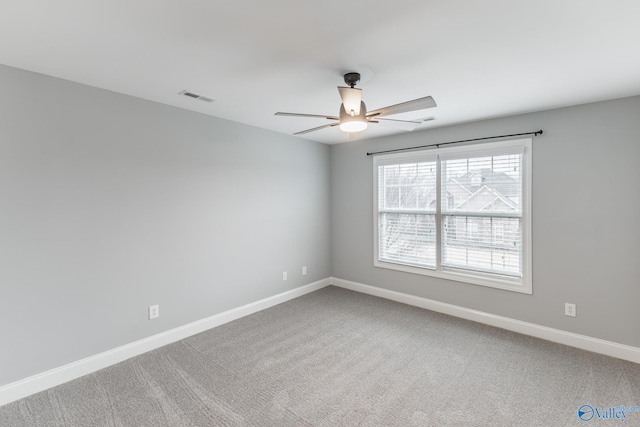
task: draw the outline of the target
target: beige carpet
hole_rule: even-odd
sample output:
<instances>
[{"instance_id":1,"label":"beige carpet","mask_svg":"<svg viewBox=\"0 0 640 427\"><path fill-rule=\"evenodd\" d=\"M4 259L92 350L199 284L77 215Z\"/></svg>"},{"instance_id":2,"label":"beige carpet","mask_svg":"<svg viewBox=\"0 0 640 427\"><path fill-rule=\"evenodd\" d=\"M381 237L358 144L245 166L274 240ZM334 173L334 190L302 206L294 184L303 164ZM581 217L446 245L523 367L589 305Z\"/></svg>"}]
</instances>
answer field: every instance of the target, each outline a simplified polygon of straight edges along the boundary
<instances>
[{"instance_id":1,"label":"beige carpet","mask_svg":"<svg viewBox=\"0 0 640 427\"><path fill-rule=\"evenodd\" d=\"M640 405L640 365L630 363L338 288L330 287L184 340L0 408L0 426L288 426L503 426L640 425L640 412L626 412L624 425L619 420L599 418L597 414L611 407ZM577 410L587 403L595 410L583 409L583 417L594 416L588 423L579 419Z\"/></svg>"}]
</instances>

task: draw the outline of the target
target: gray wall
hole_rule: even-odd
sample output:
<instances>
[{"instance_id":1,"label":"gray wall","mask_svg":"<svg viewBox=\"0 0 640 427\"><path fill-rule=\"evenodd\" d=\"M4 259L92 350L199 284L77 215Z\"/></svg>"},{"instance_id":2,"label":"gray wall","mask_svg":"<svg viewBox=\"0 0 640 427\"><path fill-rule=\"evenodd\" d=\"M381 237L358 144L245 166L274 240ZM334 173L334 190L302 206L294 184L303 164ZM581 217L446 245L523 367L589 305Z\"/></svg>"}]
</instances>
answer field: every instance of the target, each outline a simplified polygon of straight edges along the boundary
<instances>
[{"instance_id":1,"label":"gray wall","mask_svg":"<svg viewBox=\"0 0 640 427\"><path fill-rule=\"evenodd\" d=\"M640 96L490 120L365 141L331 146L332 276L423 297L550 327L625 344L640 347L640 309L640 218ZM495 135L533 131L543 129L545 134L533 140L533 295L528 295L373 267L372 157L366 157L365 152ZM564 317L564 302L577 303L577 318Z\"/></svg>"},{"instance_id":2,"label":"gray wall","mask_svg":"<svg viewBox=\"0 0 640 427\"><path fill-rule=\"evenodd\" d=\"M323 145L45 76L0 66L0 386L44 371L330 276L329 146ZM159 303L161 318L147 321L147 306ZM289 281L282 282L283 270L289 271ZM309 275L302 277L301 266L307 265Z\"/></svg>"}]
</instances>

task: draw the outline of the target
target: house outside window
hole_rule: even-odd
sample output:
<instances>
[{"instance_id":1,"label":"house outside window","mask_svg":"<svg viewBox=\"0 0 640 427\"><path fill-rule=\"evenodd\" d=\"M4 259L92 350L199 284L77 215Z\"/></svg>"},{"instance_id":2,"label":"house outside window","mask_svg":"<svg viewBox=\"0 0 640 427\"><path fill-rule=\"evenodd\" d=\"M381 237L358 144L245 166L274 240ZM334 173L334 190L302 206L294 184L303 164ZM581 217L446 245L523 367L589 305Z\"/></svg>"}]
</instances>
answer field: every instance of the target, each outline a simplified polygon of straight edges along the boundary
<instances>
[{"instance_id":1,"label":"house outside window","mask_svg":"<svg viewBox=\"0 0 640 427\"><path fill-rule=\"evenodd\" d=\"M381 155L374 158L374 218L375 266L527 293L531 293L531 166L531 139Z\"/></svg>"}]
</instances>

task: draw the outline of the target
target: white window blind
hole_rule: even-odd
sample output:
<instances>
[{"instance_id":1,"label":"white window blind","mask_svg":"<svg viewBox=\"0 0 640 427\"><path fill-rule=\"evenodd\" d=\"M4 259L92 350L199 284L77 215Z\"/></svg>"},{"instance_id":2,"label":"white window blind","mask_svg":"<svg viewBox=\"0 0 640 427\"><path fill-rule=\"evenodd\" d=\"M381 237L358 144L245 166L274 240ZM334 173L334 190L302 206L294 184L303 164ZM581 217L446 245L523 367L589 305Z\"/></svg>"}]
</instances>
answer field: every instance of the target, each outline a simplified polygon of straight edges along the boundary
<instances>
[{"instance_id":1,"label":"white window blind","mask_svg":"<svg viewBox=\"0 0 640 427\"><path fill-rule=\"evenodd\" d=\"M381 166L378 176L379 180L378 212L380 259L389 262L397 262L420 267L435 267L436 249L435 215L436 211L435 201L436 183L436 161L427 162L400 164Z\"/></svg>"},{"instance_id":2,"label":"white window blind","mask_svg":"<svg viewBox=\"0 0 640 427\"><path fill-rule=\"evenodd\" d=\"M530 170L531 140L523 140L395 154L376 157L374 163L376 242L375 266L395 269L531 293L530 206Z\"/></svg>"}]
</instances>

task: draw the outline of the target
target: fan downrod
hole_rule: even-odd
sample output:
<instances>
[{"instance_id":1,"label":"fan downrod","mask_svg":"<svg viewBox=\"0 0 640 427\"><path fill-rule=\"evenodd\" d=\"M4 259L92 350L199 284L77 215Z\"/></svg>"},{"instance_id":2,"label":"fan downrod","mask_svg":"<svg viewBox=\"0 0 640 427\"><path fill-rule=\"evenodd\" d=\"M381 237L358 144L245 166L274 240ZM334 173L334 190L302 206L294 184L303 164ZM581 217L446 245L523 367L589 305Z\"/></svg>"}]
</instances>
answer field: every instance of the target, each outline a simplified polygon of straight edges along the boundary
<instances>
[{"instance_id":1,"label":"fan downrod","mask_svg":"<svg viewBox=\"0 0 640 427\"><path fill-rule=\"evenodd\" d=\"M344 82L352 88L360 81L360 74L356 72L350 72L345 74L344 75Z\"/></svg>"}]
</instances>

